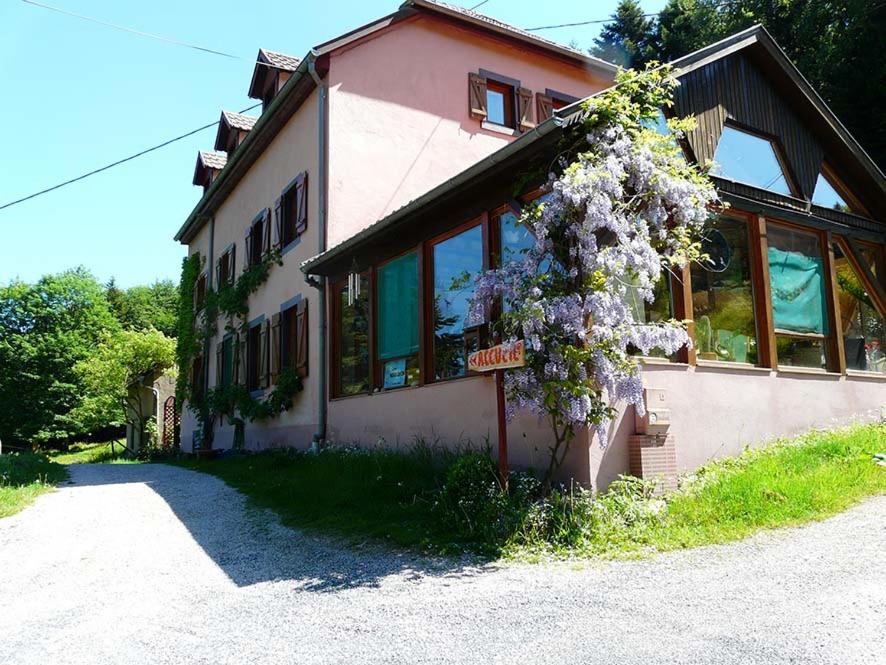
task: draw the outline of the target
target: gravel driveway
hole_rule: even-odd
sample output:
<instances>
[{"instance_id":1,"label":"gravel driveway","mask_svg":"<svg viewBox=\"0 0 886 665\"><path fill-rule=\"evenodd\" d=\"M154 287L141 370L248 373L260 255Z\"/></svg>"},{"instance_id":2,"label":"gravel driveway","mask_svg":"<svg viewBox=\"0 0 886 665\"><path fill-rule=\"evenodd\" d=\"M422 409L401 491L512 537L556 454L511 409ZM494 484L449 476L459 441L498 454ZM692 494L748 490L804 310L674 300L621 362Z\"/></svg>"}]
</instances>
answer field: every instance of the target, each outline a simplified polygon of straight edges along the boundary
<instances>
[{"instance_id":1,"label":"gravel driveway","mask_svg":"<svg viewBox=\"0 0 886 665\"><path fill-rule=\"evenodd\" d=\"M468 563L337 547L280 526L271 514L249 508L242 496L213 477L163 465L86 465L71 467L71 482L14 517L0 520L0 663L299 663L622 663L886 663L886 497L875 498L833 519L804 528L765 534L742 543L659 556L651 560L585 565L478 567Z\"/></svg>"}]
</instances>

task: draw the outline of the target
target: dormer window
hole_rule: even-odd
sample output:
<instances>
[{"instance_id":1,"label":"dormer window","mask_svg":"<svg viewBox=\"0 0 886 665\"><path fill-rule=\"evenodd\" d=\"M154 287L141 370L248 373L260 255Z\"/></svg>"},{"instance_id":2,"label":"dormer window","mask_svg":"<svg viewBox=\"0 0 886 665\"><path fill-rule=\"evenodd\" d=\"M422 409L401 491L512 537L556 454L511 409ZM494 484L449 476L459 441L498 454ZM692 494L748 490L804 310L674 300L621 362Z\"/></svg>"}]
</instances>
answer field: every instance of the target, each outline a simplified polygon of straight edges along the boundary
<instances>
[{"instance_id":1,"label":"dormer window","mask_svg":"<svg viewBox=\"0 0 886 665\"><path fill-rule=\"evenodd\" d=\"M260 49L257 58L248 94L250 98L262 100L262 111L266 110L297 68L299 64L299 59L285 54Z\"/></svg>"},{"instance_id":2,"label":"dormer window","mask_svg":"<svg viewBox=\"0 0 886 665\"><path fill-rule=\"evenodd\" d=\"M236 149L245 139L247 135L257 121L257 118L238 113L223 111L219 125L215 143L215 150L224 151L229 158Z\"/></svg>"},{"instance_id":3,"label":"dormer window","mask_svg":"<svg viewBox=\"0 0 886 665\"><path fill-rule=\"evenodd\" d=\"M193 181L194 185L202 186L205 193L221 172L225 165L228 157L223 153L199 151Z\"/></svg>"},{"instance_id":4,"label":"dormer window","mask_svg":"<svg viewBox=\"0 0 886 665\"><path fill-rule=\"evenodd\" d=\"M711 173L720 177L787 196L793 196L793 192L788 180L781 156L775 143L770 139L728 125L724 128L714 156L715 166Z\"/></svg>"}]
</instances>

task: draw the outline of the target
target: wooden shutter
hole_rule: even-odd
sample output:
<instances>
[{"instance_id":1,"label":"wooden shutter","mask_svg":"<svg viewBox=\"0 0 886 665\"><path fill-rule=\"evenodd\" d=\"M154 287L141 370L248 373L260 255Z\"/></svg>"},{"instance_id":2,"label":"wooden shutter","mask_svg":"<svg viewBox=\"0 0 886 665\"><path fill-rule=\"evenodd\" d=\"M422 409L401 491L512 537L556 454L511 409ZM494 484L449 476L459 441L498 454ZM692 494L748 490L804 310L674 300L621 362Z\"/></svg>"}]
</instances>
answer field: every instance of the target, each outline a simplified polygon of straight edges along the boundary
<instances>
[{"instance_id":1,"label":"wooden shutter","mask_svg":"<svg viewBox=\"0 0 886 665\"><path fill-rule=\"evenodd\" d=\"M224 351L223 341L216 344L216 385L221 386L223 382L223 369L224 359L223 355Z\"/></svg>"},{"instance_id":2,"label":"wooden shutter","mask_svg":"<svg viewBox=\"0 0 886 665\"><path fill-rule=\"evenodd\" d=\"M229 253L229 280L231 283L235 282L236 268L235 260L236 256L236 243L233 243L230 248Z\"/></svg>"},{"instance_id":3,"label":"wooden shutter","mask_svg":"<svg viewBox=\"0 0 886 665\"><path fill-rule=\"evenodd\" d=\"M271 245L271 220L270 209L264 208L262 220L262 257L266 257L270 253Z\"/></svg>"},{"instance_id":4,"label":"wooden shutter","mask_svg":"<svg viewBox=\"0 0 886 665\"><path fill-rule=\"evenodd\" d=\"M532 91L522 87L517 89L517 117L520 131L527 131L535 126L531 116L532 108Z\"/></svg>"},{"instance_id":5,"label":"wooden shutter","mask_svg":"<svg viewBox=\"0 0 886 665\"><path fill-rule=\"evenodd\" d=\"M260 388L267 388L269 385L269 352L270 348L269 341L269 322L266 320L261 323L261 328L259 340L259 384Z\"/></svg>"},{"instance_id":6,"label":"wooden shutter","mask_svg":"<svg viewBox=\"0 0 886 665\"><path fill-rule=\"evenodd\" d=\"M283 235L284 231L283 224L283 218L282 209L283 197L278 197L275 202L274 207L274 224L275 232L274 249L280 249L283 245Z\"/></svg>"},{"instance_id":7,"label":"wooden shutter","mask_svg":"<svg viewBox=\"0 0 886 665\"><path fill-rule=\"evenodd\" d=\"M280 334L281 328L281 313L274 313L271 318L270 339L270 383L276 384L281 365L281 338Z\"/></svg>"},{"instance_id":8,"label":"wooden shutter","mask_svg":"<svg viewBox=\"0 0 886 665\"><path fill-rule=\"evenodd\" d=\"M471 116L481 120L485 120L487 116L487 82L485 78L475 73L469 73L469 107Z\"/></svg>"},{"instance_id":9,"label":"wooden shutter","mask_svg":"<svg viewBox=\"0 0 886 665\"><path fill-rule=\"evenodd\" d=\"M254 254L253 253L253 244L254 240L253 235L253 226L250 226L245 236L245 243L246 253L244 263L244 269L251 265Z\"/></svg>"},{"instance_id":10,"label":"wooden shutter","mask_svg":"<svg viewBox=\"0 0 886 665\"><path fill-rule=\"evenodd\" d=\"M536 93L536 119L539 124L553 115L553 101L550 96L540 93Z\"/></svg>"},{"instance_id":11,"label":"wooden shutter","mask_svg":"<svg viewBox=\"0 0 886 665\"><path fill-rule=\"evenodd\" d=\"M298 176L298 180L296 186L296 209L295 232L297 236L303 234L307 229L308 217L307 172L303 172Z\"/></svg>"},{"instance_id":12,"label":"wooden shutter","mask_svg":"<svg viewBox=\"0 0 886 665\"><path fill-rule=\"evenodd\" d=\"M215 278L216 290L221 284L222 262L224 258L224 254L215 260Z\"/></svg>"},{"instance_id":13,"label":"wooden shutter","mask_svg":"<svg viewBox=\"0 0 886 665\"><path fill-rule=\"evenodd\" d=\"M297 304L296 321L296 345L295 356L296 354L295 368L300 377L305 377L308 375L308 354L309 350L308 319L308 303L305 297Z\"/></svg>"}]
</instances>

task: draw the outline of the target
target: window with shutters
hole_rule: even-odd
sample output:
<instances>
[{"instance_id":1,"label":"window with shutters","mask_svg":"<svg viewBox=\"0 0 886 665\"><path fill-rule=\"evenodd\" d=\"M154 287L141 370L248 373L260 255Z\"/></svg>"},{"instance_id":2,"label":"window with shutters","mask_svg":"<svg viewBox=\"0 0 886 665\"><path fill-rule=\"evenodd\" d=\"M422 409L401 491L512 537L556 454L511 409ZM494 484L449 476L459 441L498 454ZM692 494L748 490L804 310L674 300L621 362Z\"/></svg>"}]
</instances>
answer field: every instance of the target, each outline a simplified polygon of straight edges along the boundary
<instances>
[{"instance_id":1,"label":"window with shutters","mask_svg":"<svg viewBox=\"0 0 886 665\"><path fill-rule=\"evenodd\" d=\"M246 235L245 241L246 247L246 262L248 267L254 266L260 264L269 253L270 249L271 226L270 221L270 211L266 208L256 216L251 223Z\"/></svg>"},{"instance_id":2,"label":"window with shutters","mask_svg":"<svg viewBox=\"0 0 886 665\"><path fill-rule=\"evenodd\" d=\"M283 250L293 244L307 229L308 208L307 203L307 172L302 172L291 182L283 192L278 202L278 241Z\"/></svg>"},{"instance_id":3,"label":"window with shutters","mask_svg":"<svg viewBox=\"0 0 886 665\"><path fill-rule=\"evenodd\" d=\"M202 273L195 282L193 299L194 301L194 306L195 312L199 312L204 308L207 285L207 278L206 273Z\"/></svg>"},{"instance_id":4,"label":"window with shutters","mask_svg":"<svg viewBox=\"0 0 886 665\"><path fill-rule=\"evenodd\" d=\"M307 299L301 298L294 304L284 308L280 314L279 343L279 367L294 370L302 377L308 376L308 304Z\"/></svg>"},{"instance_id":5,"label":"window with shutters","mask_svg":"<svg viewBox=\"0 0 886 665\"><path fill-rule=\"evenodd\" d=\"M247 332L246 339L246 387L250 392L262 389L261 381L262 349L262 321L257 321L250 325Z\"/></svg>"},{"instance_id":6,"label":"window with shutters","mask_svg":"<svg viewBox=\"0 0 886 665\"><path fill-rule=\"evenodd\" d=\"M217 286L233 283L235 274L235 253L236 245L232 243L218 259L216 265L216 276Z\"/></svg>"},{"instance_id":7,"label":"window with shutters","mask_svg":"<svg viewBox=\"0 0 886 665\"><path fill-rule=\"evenodd\" d=\"M217 349L216 384L221 387L229 387L234 381L235 340L234 335L228 335L218 344Z\"/></svg>"},{"instance_id":8,"label":"window with shutters","mask_svg":"<svg viewBox=\"0 0 886 665\"><path fill-rule=\"evenodd\" d=\"M521 87L520 81L486 71L481 69L479 74L469 73L469 106L471 115L482 121L487 129L503 128L521 132L532 128L535 124L532 119L532 91Z\"/></svg>"}]
</instances>

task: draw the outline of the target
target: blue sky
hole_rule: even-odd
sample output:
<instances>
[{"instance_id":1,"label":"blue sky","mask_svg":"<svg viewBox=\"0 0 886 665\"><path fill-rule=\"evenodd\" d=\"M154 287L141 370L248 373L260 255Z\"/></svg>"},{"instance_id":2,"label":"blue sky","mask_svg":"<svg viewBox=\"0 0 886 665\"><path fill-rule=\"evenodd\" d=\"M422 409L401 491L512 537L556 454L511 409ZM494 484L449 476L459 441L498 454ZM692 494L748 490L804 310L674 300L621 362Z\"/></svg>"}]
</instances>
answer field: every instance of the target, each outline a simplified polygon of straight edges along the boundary
<instances>
[{"instance_id":1,"label":"blue sky","mask_svg":"<svg viewBox=\"0 0 886 665\"><path fill-rule=\"evenodd\" d=\"M0 7L0 88L4 91L0 122L4 137L0 168L0 206L218 119L221 109L240 110L255 103L245 96L259 46L301 57L312 46L397 9L398 0L337 0L334 13L326 3L266 2L249 5L228 0L154 0L149 3L125 3L94 0L44 0L46 4L121 25L241 56L240 60L227 59L125 33L12 0L5 0ZM31 282L44 274L84 264L103 282L113 276L122 287L178 276L184 249L171 239L199 198L200 190L191 184L197 149L212 149L215 129L210 129L154 153L43 196L0 211L0 284L18 278ZM479 11L523 28L604 18L612 13L617 1L541 3L531 0L488 0ZM589 46L601 25L545 30L539 34L558 41ZM661 10L665 0L645 0L642 7L650 12Z\"/></svg>"}]
</instances>

